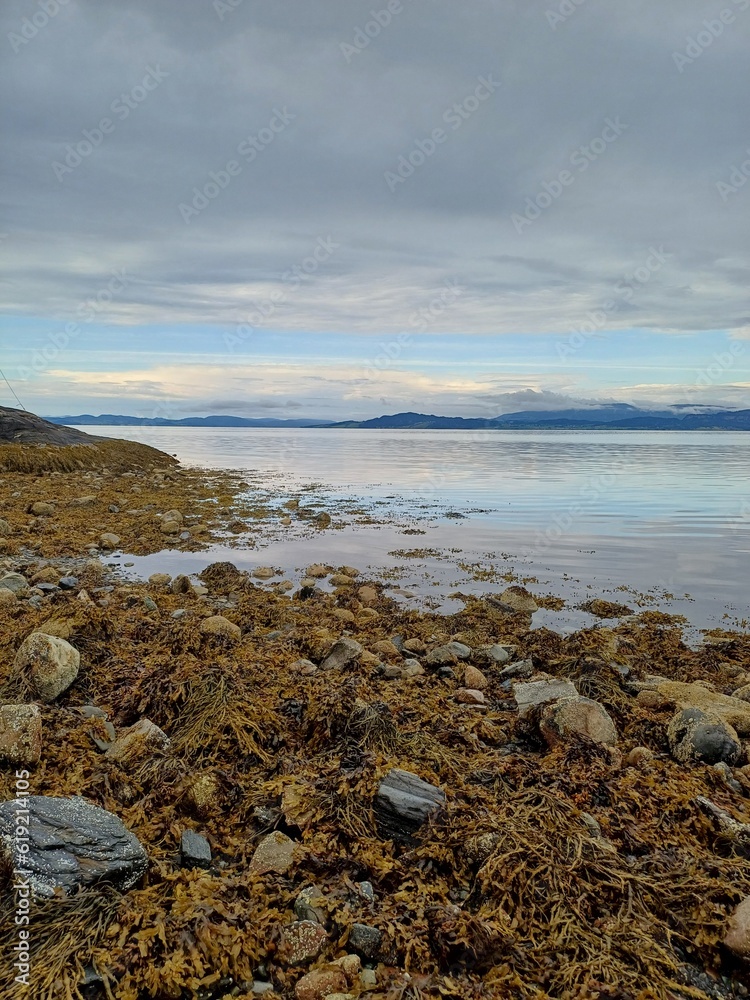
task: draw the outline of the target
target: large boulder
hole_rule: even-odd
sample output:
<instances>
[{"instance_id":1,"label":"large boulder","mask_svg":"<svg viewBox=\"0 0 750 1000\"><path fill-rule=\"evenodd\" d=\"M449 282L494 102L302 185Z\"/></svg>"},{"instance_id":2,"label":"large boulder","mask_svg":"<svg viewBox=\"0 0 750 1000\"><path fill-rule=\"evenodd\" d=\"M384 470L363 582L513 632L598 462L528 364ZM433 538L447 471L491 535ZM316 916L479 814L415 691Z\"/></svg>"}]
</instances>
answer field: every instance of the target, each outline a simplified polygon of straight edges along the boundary
<instances>
[{"instance_id":1,"label":"large boulder","mask_svg":"<svg viewBox=\"0 0 750 1000\"><path fill-rule=\"evenodd\" d=\"M741 736L750 736L750 703L739 698L712 692L697 682L689 684L675 681L664 681L657 684L656 690L682 709L696 708L719 717L736 731Z\"/></svg>"},{"instance_id":2,"label":"large boulder","mask_svg":"<svg viewBox=\"0 0 750 1000\"><path fill-rule=\"evenodd\" d=\"M20 645L15 658L15 668L18 673L27 677L33 689L43 702L52 702L76 680L80 665L80 653L64 639L41 632L34 632Z\"/></svg>"},{"instance_id":3,"label":"large boulder","mask_svg":"<svg viewBox=\"0 0 750 1000\"><path fill-rule=\"evenodd\" d=\"M128 831L117 816L88 802L81 797L63 798L43 796L30 796L4 802L0 807L0 840L4 854L17 878L27 880L36 896L51 897L61 890L66 896L81 888L105 882L121 890L132 888L144 873L148 863L146 852L134 834ZM22 838L18 833L19 828L25 832Z\"/></svg>"},{"instance_id":4,"label":"large boulder","mask_svg":"<svg viewBox=\"0 0 750 1000\"><path fill-rule=\"evenodd\" d=\"M566 743L573 737L583 736L601 745L615 747L617 742L617 731L614 723L604 706L593 700L581 696L573 698L564 698L546 705L541 712L539 726L541 733L550 747Z\"/></svg>"},{"instance_id":5,"label":"large boulder","mask_svg":"<svg viewBox=\"0 0 750 1000\"><path fill-rule=\"evenodd\" d=\"M667 733L670 750L674 759L683 764L714 764L722 762L732 765L737 761L742 752L742 747L736 731L730 725L717 715L694 708L686 708L674 716L669 725Z\"/></svg>"}]
</instances>

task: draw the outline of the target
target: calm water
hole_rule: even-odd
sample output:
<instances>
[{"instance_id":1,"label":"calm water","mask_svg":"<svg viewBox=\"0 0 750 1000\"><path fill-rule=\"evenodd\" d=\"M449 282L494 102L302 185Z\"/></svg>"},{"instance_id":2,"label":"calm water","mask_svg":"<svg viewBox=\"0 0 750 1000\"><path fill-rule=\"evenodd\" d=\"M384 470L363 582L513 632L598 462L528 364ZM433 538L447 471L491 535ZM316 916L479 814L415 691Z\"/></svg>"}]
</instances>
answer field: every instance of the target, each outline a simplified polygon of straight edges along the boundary
<instances>
[{"instance_id":1,"label":"calm water","mask_svg":"<svg viewBox=\"0 0 750 1000\"><path fill-rule=\"evenodd\" d=\"M474 582L457 568L458 562L483 561L499 568L502 562L540 582L531 589L584 597L626 586L652 595L655 606L681 611L698 624L719 623L726 609L733 623L750 615L750 433L400 431L154 428L88 428L105 435L134 438L174 454L185 464L240 469L271 487L318 483L329 505L354 497L376 504L375 509L426 518L425 537L405 538L398 528L362 528L273 543L261 556L288 571L319 558L379 569L394 564L393 548L459 548L452 559L400 560L405 585L424 593L437 582L441 594L458 584L463 592L499 589ZM444 517L451 512L464 514L462 519ZM247 562L259 562L255 551ZM665 591L680 599L666 600Z\"/></svg>"}]
</instances>

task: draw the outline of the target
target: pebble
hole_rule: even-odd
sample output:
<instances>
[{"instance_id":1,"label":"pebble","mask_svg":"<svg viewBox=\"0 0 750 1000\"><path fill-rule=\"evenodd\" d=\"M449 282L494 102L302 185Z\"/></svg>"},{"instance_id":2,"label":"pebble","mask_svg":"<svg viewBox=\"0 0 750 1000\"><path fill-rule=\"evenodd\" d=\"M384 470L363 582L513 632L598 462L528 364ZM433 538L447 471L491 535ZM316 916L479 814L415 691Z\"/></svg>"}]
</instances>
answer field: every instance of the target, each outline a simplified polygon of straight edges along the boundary
<instances>
[{"instance_id":1,"label":"pebble","mask_svg":"<svg viewBox=\"0 0 750 1000\"><path fill-rule=\"evenodd\" d=\"M643 746L637 746L629 752L625 759L626 765L630 767L641 767L654 759L655 755L651 749Z\"/></svg>"},{"instance_id":2,"label":"pebble","mask_svg":"<svg viewBox=\"0 0 750 1000\"><path fill-rule=\"evenodd\" d=\"M119 546L121 541L120 536L110 532L106 532L101 535L100 536L99 540L101 548L114 550Z\"/></svg>"},{"instance_id":3,"label":"pebble","mask_svg":"<svg viewBox=\"0 0 750 1000\"><path fill-rule=\"evenodd\" d=\"M327 969L315 970L300 978L295 987L295 1000L324 1000L337 992L341 993L347 989L347 980L342 968L331 968Z\"/></svg>"},{"instance_id":4,"label":"pebble","mask_svg":"<svg viewBox=\"0 0 750 1000\"><path fill-rule=\"evenodd\" d=\"M366 585L359 588L357 595L358 599L365 605L371 604L376 602L378 598L378 592L374 587Z\"/></svg>"},{"instance_id":5,"label":"pebble","mask_svg":"<svg viewBox=\"0 0 750 1000\"><path fill-rule=\"evenodd\" d=\"M178 609L171 613L171 618L178 620L183 617L184 617L187 612L186 609Z\"/></svg>"},{"instance_id":6,"label":"pebble","mask_svg":"<svg viewBox=\"0 0 750 1000\"><path fill-rule=\"evenodd\" d=\"M485 705L485 697L482 691L465 688L459 688L455 693L455 698L458 703L470 705Z\"/></svg>"},{"instance_id":7,"label":"pebble","mask_svg":"<svg viewBox=\"0 0 750 1000\"><path fill-rule=\"evenodd\" d=\"M470 658L472 654L472 651L470 647L460 642L452 641L445 646L445 649L450 651L458 660L465 660Z\"/></svg>"},{"instance_id":8,"label":"pebble","mask_svg":"<svg viewBox=\"0 0 750 1000\"><path fill-rule=\"evenodd\" d=\"M170 574L162 573L153 573L148 579L148 581L151 585L160 587L167 586L171 583L171 578Z\"/></svg>"},{"instance_id":9,"label":"pebble","mask_svg":"<svg viewBox=\"0 0 750 1000\"><path fill-rule=\"evenodd\" d=\"M468 665L464 672L464 685L466 688L483 691L488 687L488 681L486 676L478 668Z\"/></svg>"},{"instance_id":10,"label":"pebble","mask_svg":"<svg viewBox=\"0 0 750 1000\"><path fill-rule=\"evenodd\" d=\"M317 578L319 579L327 577L331 570L320 564L313 564L306 569L305 573L307 577Z\"/></svg>"},{"instance_id":11,"label":"pebble","mask_svg":"<svg viewBox=\"0 0 750 1000\"><path fill-rule=\"evenodd\" d=\"M32 504L29 512L36 516L48 516L54 514L55 508L53 504L45 502L36 502Z\"/></svg>"},{"instance_id":12,"label":"pebble","mask_svg":"<svg viewBox=\"0 0 750 1000\"><path fill-rule=\"evenodd\" d=\"M319 956L325 947L328 937L324 927L316 921L308 920L301 920L293 923L284 928L279 949L280 957L288 964L293 966L310 963Z\"/></svg>"},{"instance_id":13,"label":"pebble","mask_svg":"<svg viewBox=\"0 0 750 1000\"><path fill-rule=\"evenodd\" d=\"M167 750L171 744L168 737L161 729L148 719L143 718L133 725L124 729L106 751L106 756L109 760L113 760L126 769L130 766Z\"/></svg>"},{"instance_id":14,"label":"pebble","mask_svg":"<svg viewBox=\"0 0 750 1000\"><path fill-rule=\"evenodd\" d=\"M426 654L425 661L427 665L437 667L451 665L455 664L457 659L456 655L447 645L438 647Z\"/></svg>"},{"instance_id":15,"label":"pebble","mask_svg":"<svg viewBox=\"0 0 750 1000\"><path fill-rule=\"evenodd\" d=\"M172 593L176 595L185 594L192 592L192 584L190 578L184 574L180 574L172 580L170 588Z\"/></svg>"},{"instance_id":16,"label":"pebble","mask_svg":"<svg viewBox=\"0 0 750 1000\"><path fill-rule=\"evenodd\" d=\"M271 567L260 567L251 572L254 578L263 580L271 578L279 574Z\"/></svg>"},{"instance_id":17,"label":"pebble","mask_svg":"<svg viewBox=\"0 0 750 1000\"><path fill-rule=\"evenodd\" d=\"M309 886L300 892L295 901L294 906L294 911L299 921L312 921L322 925L325 924L325 913L320 904L324 902L326 898L320 889L316 886Z\"/></svg>"},{"instance_id":18,"label":"pebble","mask_svg":"<svg viewBox=\"0 0 750 1000\"><path fill-rule=\"evenodd\" d=\"M488 662L494 664L506 664L517 647L498 644L492 644L480 647L476 649L474 654L475 658L481 662Z\"/></svg>"},{"instance_id":19,"label":"pebble","mask_svg":"<svg viewBox=\"0 0 750 1000\"><path fill-rule=\"evenodd\" d=\"M510 586L499 595L499 601L507 607L516 612L532 614L539 610L539 608L533 596L526 588L519 586Z\"/></svg>"},{"instance_id":20,"label":"pebble","mask_svg":"<svg viewBox=\"0 0 750 1000\"><path fill-rule=\"evenodd\" d=\"M0 589L5 589L9 591L17 597L21 597L25 596L29 589L29 584L25 577L18 573L8 573L0 578Z\"/></svg>"},{"instance_id":21,"label":"pebble","mask_svg":"<svg viewBox=\"0 0 750 1000\"><path fill-rule=\"evenodd\" d=\"M382 946L383 934L379 929L362 923L354 923L351 927L348 939L348 947L365 959L374 960L378 957Z\"/></svg>"},{"instance_id":22,"label":"pebble","mask_svg":"<svg viewBox=\"0 0 750 1000\"><path fill-rule=\"evenodd\" d=\"M356 582L353 578L341 573L336 573L331 576L329 581L332 586L337 587L348 587Z\"/></svg>"},{"instance_id":23,"label":"pebble","mask_svg":"<svg viewBox=\"0 0 750 1000\"><path fill-rule=\"evenodd\" d=\"M180 851L181 866L186 869L195 867L206 868L210 867L212 856L210 845L206 838L191 830L186 830L181 834Z\"/></svg>"},{"instance_id":24,"label":"pebble","mask_svg":"<svg viewBox=\"0 0 750 1000\"><path fill-rule=\"evenodd\" d=\"M11 534L12 530L11 526L7 520L0 518L0 536L5 537Z\"/></svg>"},{"instance_id":25,"label":"pebble","mask_svg":"<svg viewBox=\"0 0 750 1000\"><path fill-rule=\"evenodd\" d=\"M724 942L725 946L738 956L746 959L750 958L750 896L746 896L737 906L728 919Z\"/></svg>"}]
</instances>

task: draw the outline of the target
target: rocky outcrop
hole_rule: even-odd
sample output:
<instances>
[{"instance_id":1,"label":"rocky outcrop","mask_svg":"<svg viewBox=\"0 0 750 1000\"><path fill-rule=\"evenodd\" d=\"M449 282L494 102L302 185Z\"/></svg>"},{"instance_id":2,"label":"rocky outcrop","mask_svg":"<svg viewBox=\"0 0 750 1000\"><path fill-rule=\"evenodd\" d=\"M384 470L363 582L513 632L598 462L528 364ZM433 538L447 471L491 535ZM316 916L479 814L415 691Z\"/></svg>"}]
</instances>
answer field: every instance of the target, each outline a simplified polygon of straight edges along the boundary
<instances>
[{"instance_id":1,"label":"rocky outcrop","mask_svg":"<svg viewBox=\"0 0 750 1000\"><path fill-rule=\"evenodd\" d=\"M0 407L0 445L12 443L19 444L40 444L65 446L80 444L90 444L101 439L72 428L54 424L34 414L22 410L5 407Z\"/></svg>"}]
</instances>

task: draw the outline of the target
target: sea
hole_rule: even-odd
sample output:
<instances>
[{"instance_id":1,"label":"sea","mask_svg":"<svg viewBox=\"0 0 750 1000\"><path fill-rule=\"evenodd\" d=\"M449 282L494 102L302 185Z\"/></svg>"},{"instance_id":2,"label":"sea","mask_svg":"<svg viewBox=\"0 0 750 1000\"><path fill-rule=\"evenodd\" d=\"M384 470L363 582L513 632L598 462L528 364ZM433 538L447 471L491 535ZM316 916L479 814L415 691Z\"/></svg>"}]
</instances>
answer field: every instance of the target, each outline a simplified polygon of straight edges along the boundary
<instances>
[{"instance_id":1,"label":"sea","mask_svg":"<svg viewBox=\"0 0 750 1000\"><path fill-rule=\"evenodd\" d=\"M185 466L241 470L252 491L267 495L282 513L283 502L300 496L332 514L332 529L273 532L247 549L216 546L204 553L170 552L131 560L130 572L140 576L160 570L195 573L217 558L228 558L244 569L270 564L294 583L311 562L356 566L364 576L380 579L397 600L445 612L459 610L466 595L501 592L511 579L522 581L537 595L557 595L566 601L564 610L538 612L533 621L564 633L596 621L579 606L596 596L627 605L635 611L652 610L683 616L696 628L750 628L750 434L729 432L593 431L461 431L336 429L88 427L88 432L140 441L175 455Z\"/></svg>"}]
</instances>

